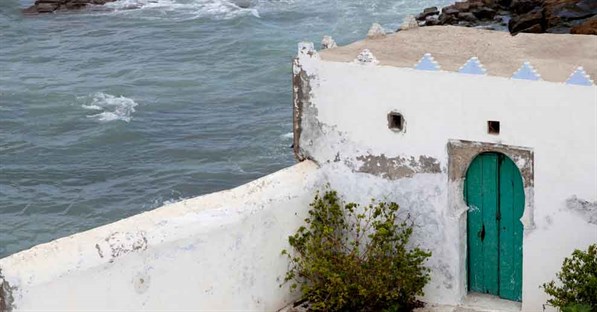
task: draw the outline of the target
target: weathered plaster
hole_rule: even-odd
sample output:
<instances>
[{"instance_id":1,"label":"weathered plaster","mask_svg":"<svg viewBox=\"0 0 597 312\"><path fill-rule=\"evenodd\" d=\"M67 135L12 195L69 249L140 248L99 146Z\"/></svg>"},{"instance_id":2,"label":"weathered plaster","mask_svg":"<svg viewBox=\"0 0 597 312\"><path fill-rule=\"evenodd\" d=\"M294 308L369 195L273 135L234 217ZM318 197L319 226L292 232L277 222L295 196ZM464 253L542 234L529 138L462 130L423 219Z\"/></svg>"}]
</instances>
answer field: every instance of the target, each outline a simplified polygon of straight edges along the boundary
<instances>
[{"instance_id":1,"label":"weathered plaster","mask_svg":"<svg viewBox=\"0 0 597 312\"><path fill-rule=\"evenodd\" d=\"M391 180L408 177L412 177L416 173L441 173L441 169L438 160L432 157L421 156L417 159L412 156L408 158L397 156L399 157L388 158L384 154L377 156L370 155L364 156L358 156L356 159L363 162L357 171L376 175Z\"/></svg>"},{"instance_id":2,"label":"weathered plaster","mask_svg":"<svg viewBox=\"0 0 597 312\"><path fill-rule=\"evenodd\" d=\"M534 311L541 309L547 298L538 285L552 279L561 265L561 261L576 248L585 248L594 238L597 227L579 212L566 206L566 201L572 193L589 202L596 200L597 124L594 117L597 112L596 87L572 86L545 81L512 80L504 77L472 75L441 71L425 71L382 65L364 66L351 61L367 46L363 46L345 59L346 63L299 57L298 62L309 65L308 73L314 73L309 92L309 110L302 110L300 150L327 172L326 180L348 197L363 201L373 198L388 198L398 202L402 208L417 217L413 243L432 249L433 255L428 263L433 273L424 300L431 303L457 304L467 295L466 246L466 207L463 196L463 181L469 164L479 153L493 151L508 155L520 169L525 189L525 212L521 220L524 226L523 249L523 311ZM399 112L408 123L407 131L396 131L388 128L388 112ZM501 122L499 135L488 133L487 124L489 120ZM420 156L428 157L433 165L425 165ZM376 49L372 53L387 56L387 51Z\"/></svg>"},{"instance_id":3,"label":"weathered plaster","mask_svg":"<svg viewBox=\"0 0 597 312\"><path fill-rule=\"evenodd\" d=\"M14 305L13 290L14 288L10 286L9 282L6 280L2 274L2 270L0 267L0 312L9 312L13 311Z\"/></svg>"},{"instance_id":4,"label":"weathered plaster","mask_svg":"<svg viewBox=\"0 0 597 312\"><path fill-rule=\"evenodd\" d=\"M296 165L236 188L175 203L107 225L35 247L0 260L0 293L4 310L22 311L43 310L63 311L168 310L235 310L274 311L294 300L298 294L290 292L288 284L279 287L287 268L286 258L280 255L282 249L288 248L287 237L302 225L315 191L322 184L316 163L304 161Z\"/></svg>"},{"instance_id":5,"label":"weathered plaster","mask_svg":"<svg viewBox=\"0 0 597 312\"><path fill-rule=\"evenodd\" d=\"M463 215L468 209L463 197L464 181L469 166L477 155L487 152L495 152L503 154L510 158L517 166L520 170L523 181L523 186L525 190L525 208L523 216L521 219L526 233L535 227L534 216L534 202L533 197L534 175L534 155L532 150L528 148L511 146L500 144L467 141L461 140L450 140L447 147L448 155L448 175L451 182L456 186L451 195L454 197L452 209L456 215Z\"/></svg>"},{"instance_id":6,"label":"weathered plaster","mask_svg":"<svg viewBox=\"0 0 597 312\"><path fill-rule=\"evenodd\" d=\"M320 129L321 127L317 125L313 118L308 118L317 114L316 110L308 114L303 113L306 110L314 110L312 103L311 105L312 89L311 84L317 81L317 74L312 64L319 60L319 55L315 50L312 43L303 42L298 44L298 55L293 61L293 148L295 156L298 161L302 161L309 158L301 148L301 136L303 127L310 125L314 129Z\"/></svg>"},{"instance_id":7,"label":"weathered plaster","mask_svg":"<svg viewBox=\"0 0 597 312\"><path fill-rule=\"evenodd\" d=\"M532 149L528 148L511 146L493 143L475 142L460 140L452 140L448 143L449 169L450 180L461 180L465 178L468 167L474 158L478 155L485 152L496 152L501 153L507 156L518 166L523 178L524 188L533 187L534 183L533 168L533 163L534 159Z\"/></svg>"},{"instance_id":8,"label":"weathered plaster","mask_svg":"<svg viewBox=\"0 0 597 312\"><path fill-rule=\"evenodd\" d=\"M147 249L147 242L146 233L142 231L137 232L127 232L123 233L119 232L115 232L99 242L95 244L99 257L102 258L106 255L110 257L109 261L113 262L115 258L131 252L142 251Z\"/></svg>"},{"instance_id":9,"label":"weathered plaster","mask_svg":"<svg viewBox=\"0 0 597 312\"><path fill-rule=\"evenodd\" d=\"M575 194L566 200L566 207L571 210L575 212L581 216L589 223L593 224L597 224L597 202L595 201L592 202L585 200L577 198Z\"/></svg>"}]
</instances>

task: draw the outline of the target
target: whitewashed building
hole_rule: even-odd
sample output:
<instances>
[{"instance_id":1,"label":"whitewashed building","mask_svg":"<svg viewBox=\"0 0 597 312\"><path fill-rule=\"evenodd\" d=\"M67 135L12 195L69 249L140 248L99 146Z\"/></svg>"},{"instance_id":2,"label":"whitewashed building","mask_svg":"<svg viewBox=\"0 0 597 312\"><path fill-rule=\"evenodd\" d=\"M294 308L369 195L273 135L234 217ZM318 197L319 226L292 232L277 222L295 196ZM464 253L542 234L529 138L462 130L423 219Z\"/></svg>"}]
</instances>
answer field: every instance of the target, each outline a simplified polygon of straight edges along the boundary
<instances>
[{"instance_id":1,"label":"whitewashed building","mask_svg":"<svg viewBox=\"0 0 597 312\"><path fill-rule=\"evenodd\" d=\"M454 27L428 27L400 32L318 52L309 43L301 43L293 67L294 105L294 151L300 163L240 187L168 205L115 223L38 246L0 260L0 310L246 310L275 311L296 299L287 286L279 287L287 268L286 258L279 254L287 245L287 237L301 225L316 190L328 183L349 201L367 203L372 198L397 202L416 221L413 243L433 251L428 265L433 271L423 299L431 306L459 306L476 292L508 300L510 310L543 311L547 297L538 286L554 278L564 258L575 249L597 242L597 88L589 77L597 77L597 36L519 34L515 38L506 33Z\"/></svg>"}]
</instances>

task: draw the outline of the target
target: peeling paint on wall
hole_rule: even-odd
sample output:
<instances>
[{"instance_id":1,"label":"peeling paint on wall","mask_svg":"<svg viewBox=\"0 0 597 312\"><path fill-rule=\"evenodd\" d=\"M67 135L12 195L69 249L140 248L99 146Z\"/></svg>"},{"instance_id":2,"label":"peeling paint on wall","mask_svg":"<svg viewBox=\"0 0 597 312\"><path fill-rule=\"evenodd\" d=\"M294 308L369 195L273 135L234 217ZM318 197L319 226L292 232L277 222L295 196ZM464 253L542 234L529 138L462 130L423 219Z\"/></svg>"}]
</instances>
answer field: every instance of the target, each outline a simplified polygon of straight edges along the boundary
<instances>
[{"instance_id":1,"label":"peeling paint on wall","mask_svg":"<svg viewBox=\"0 0 597 312\"><path fill-rule=\"evenodd\" d=\"M142 231L138 232L116 232L104 239L105 240L94 245L100 258L106 256L110 256L110 262L113 262L115 258L131 252L141 251L147 249L147 244L148 244L145 232Z\"/></svg>"},{"instance_id":2,"label":"peeling paint on wall","mask_svg":"<svg viewBox=\"0 0 597 312\"><path fill-rule=\"evenodd\" d=\"M566 207L581 216L589 223L593 224L597 224L597 202L592 202L585 200L579 199L575 194L566 200Z\"/></svg>"},{"instance_id":3,"label":"peeling paint on wall","mask_svg":"<svg viewBox=\"0 0 597 312\"><path fill-rule=\"evenodd\" d=\"M9 312L13 311L14 307L14 303L13 292L15 288L10 286L10 285L3 275L0 268L0 312Z\"/></svg>"},{"instance_id":4,"label":"peeling paint on wall","mask_svg":"<svg viewBox=\"0 0 597 312\"><path fill-rule=\"evenodd\" d=\"M440 164L438 160L432 157L421 155L417 160L414 156L408 157L397 157L389 158L382 154L378 156L370 155L357 157L357 160L364 162L358 169L357 171L376 175L390 180L411 177L416 173L441 173Z\"/></svg>"},{"instance_id":5,"label":"peeling paint on wall","mask_svg":"<svg viewBox=\"0 0 597 312\"><path fill-rule=\"evenodd\" d=\"M449 169L451 181L463 179L470 164L477 155L486 152L496 152L501 153L507 156L518 166L524 181L525 188L534 186L534 176L533 151L527 148L510 146L498 144L484 143L459 140L451 140L448 145L448 154L450 158Z\"/></svg>"},{"instance_id":6,"label":"peeling paint on wall","mask_svg":"<svg viewBox=\"0 0 597 312\"><path fill-rule=\"evenodd\" d=\"M312 61L317 61L320 59L312 43L299 43L298 48L298 55L293 62L293 148L296 159L302 161L309 158L300 147L301 143L301 136L303 131L304 123L303 118L317 115L316 111L305 114L308 109L315 110L311 102L312 90L311 82L317 80L317 74L309 64Z\"/></svg>"}]
</instances>

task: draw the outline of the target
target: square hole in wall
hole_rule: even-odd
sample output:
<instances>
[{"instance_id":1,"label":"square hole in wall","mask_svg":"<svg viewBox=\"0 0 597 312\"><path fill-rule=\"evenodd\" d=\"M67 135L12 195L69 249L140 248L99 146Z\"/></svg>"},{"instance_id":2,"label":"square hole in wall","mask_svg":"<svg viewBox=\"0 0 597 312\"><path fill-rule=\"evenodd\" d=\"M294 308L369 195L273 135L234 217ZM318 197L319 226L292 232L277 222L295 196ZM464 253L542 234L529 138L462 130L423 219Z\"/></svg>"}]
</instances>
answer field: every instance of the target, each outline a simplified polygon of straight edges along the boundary
<instances>
[{"instance_id":1,"label":"square hole in wall","mask_svg":"<svg viewBox=\"0 0 597 312\"><path fill-rule=\"evenodd\" d=\"M394 112L390 112L387 117L388 119L388 126L391 130L398 131L403 131L405 126L405 123L404 118L401 113Z\"/></svg>"},{"instance_id":2,"label":"square hole in wall","mask_svg":"<svg viewBox=\"0 0 597 312\"><path fill-rule=\"evenodd\" d=\"M488 133L491 134L498 135L500 132L500 122L498 121L488 121L487 123Z\"/></svg>"}]
</instances>

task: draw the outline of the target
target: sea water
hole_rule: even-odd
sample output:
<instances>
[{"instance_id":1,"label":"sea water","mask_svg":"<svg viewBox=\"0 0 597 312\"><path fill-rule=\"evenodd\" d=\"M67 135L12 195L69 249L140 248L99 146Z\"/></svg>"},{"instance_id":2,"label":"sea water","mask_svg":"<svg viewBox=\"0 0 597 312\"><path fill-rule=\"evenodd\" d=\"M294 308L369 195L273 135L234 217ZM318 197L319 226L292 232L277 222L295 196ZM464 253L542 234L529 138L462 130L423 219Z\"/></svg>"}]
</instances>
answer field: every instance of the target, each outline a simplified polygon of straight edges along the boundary
<instances>
[{"instance_id":1,"label":"sea water","mask_svg":"<svg viewBox=\"0 0 597 312\"><path fill-rule=\"evenodd\" d=\"M378 22L390 31L396 29L406 15L419 13L424 7L449 4L450 0L123 0L100 7L74 12L23 17L19 10L33 3L29 0L1 0L0 5L0 258L38 244L114 221L179 200L234 187L294 164L291 146L292 112L291 63L299 41L313 41L318 45L324 35L332 35L340 45L364 38L371 23Z\"/></svg>"}]
</instances>

